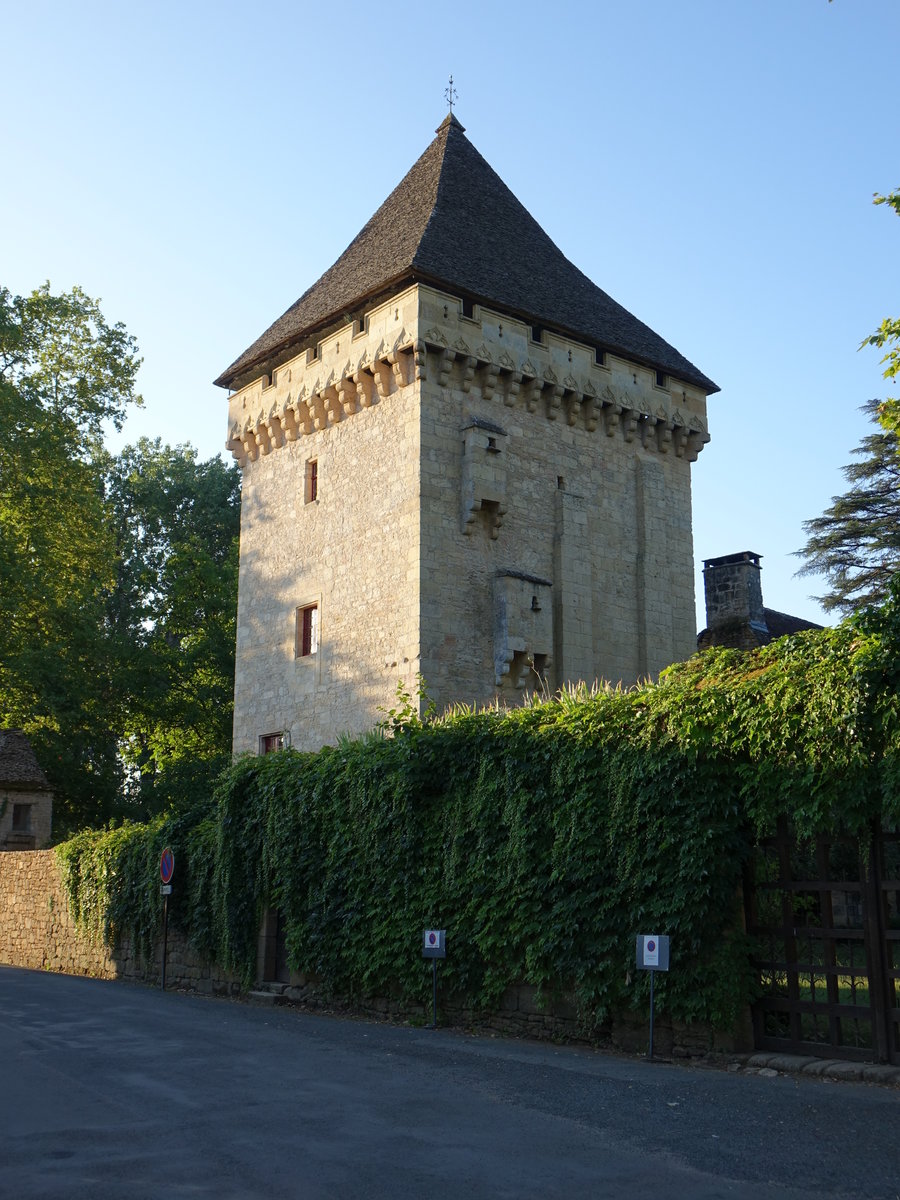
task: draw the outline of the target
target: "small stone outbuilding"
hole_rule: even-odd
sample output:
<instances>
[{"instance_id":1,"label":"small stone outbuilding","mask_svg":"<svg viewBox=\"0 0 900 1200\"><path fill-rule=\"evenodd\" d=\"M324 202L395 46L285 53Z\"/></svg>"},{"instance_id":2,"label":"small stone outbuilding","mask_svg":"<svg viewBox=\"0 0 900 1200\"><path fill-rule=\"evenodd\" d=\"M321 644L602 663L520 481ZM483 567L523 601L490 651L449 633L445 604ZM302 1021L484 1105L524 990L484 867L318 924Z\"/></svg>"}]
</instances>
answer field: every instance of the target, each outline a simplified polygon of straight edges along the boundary
<instances>
[{"instance_id":1,"label":"small stone outbuilding","mask_svg":"<svg viewBox=\"0 0 900 1200\"><path fill-rule=\"evenodd\" d=\"M49 845L51 837L53 795L46 778L37 760L29 740L21 730L0 729L0 850L27 850L40 849Z\"/></svg>"}]
</instances>

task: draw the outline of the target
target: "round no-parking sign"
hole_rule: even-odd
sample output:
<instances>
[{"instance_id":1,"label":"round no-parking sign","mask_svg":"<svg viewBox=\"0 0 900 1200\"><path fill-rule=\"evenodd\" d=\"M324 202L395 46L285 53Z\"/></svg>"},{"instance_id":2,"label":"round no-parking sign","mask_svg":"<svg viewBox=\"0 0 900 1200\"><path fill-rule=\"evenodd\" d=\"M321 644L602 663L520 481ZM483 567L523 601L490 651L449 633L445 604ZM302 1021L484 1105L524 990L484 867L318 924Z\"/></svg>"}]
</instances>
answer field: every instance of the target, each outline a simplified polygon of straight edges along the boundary
<instances>
[{"instance_id":1,"label":"round no-parking sign","mask_svg":"<svg viewBox=\"0 0 900 1200\"><path fill-rule=\"evenodd\" d=\"M171 882L174 872L174 854L170 847L166 847L162 852L160 860L160 876L163 884L167 885Z\"/></svg>"}]
</instances>

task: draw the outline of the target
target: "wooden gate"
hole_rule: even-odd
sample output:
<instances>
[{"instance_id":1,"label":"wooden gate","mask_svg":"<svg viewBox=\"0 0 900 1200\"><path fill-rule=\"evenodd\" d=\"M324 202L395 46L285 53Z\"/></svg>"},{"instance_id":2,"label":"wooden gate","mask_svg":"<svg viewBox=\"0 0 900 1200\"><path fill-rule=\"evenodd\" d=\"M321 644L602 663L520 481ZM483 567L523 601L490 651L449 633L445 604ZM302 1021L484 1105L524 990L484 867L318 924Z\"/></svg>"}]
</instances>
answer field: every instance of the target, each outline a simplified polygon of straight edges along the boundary
<instances>
[{"instance_id":1,"label":"wooden gate","mask_svg":"<svg viewBox=\"0 0 900 1200\"><path fill-rule=\"evenodd\" d=\"M761 995L752 1010L756 1048L839 1058L900 1063L900 832L877 829L869 839L821 836L811 840L795 840L784 823L775 837L761 842L749 867L746 891L747 928L755 940Z\"/></svg>"}]
</instances>

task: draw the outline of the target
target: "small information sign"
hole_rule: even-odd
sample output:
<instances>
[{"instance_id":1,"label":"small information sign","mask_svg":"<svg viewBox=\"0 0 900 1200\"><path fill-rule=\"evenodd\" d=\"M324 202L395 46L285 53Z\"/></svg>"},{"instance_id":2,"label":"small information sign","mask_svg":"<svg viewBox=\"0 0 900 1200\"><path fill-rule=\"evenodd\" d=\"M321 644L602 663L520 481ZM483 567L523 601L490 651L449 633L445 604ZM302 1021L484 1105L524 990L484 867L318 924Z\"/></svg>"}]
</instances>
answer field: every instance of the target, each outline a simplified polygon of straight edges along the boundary
<instances>
[{"instance_id":1,"label":"small information sign","mask_svg":"<svg viewBox=\"0 0 900 1200\"><path fill-rule=\"evenodd\" d=\"M669 968L669 935L645 934L636 936L636 963L638 970L649 970L650 984L650 1013L648 1058L653 1059L654 1003L654 979L656 971L668 972Z\"/></svg>"},{"instance_id":2,"label":"small information sign","mask_svg":"<svg viewBox=\"0 0 900 1200\"><path fill-rule=\"evenodd\" d=\"M172 884L162 884L160 890L160 894L164 896L171 895L173 891Z\"/></svg>"},{"instance_id":3,"label":"small information sign","mask_svg":"<svg viewBox=\"0 0 900 1200\"><path fill-rule=\"evenodd\" d=\"M636 964L638 969L657 971L669 971L669 935L651 935L638 935L636 947Z\"/></svg>"},{"instance_id":4,"label":"small information sign","mask_svg":"<svg viewBox=\"0 0 900 1200\"><path fill-rule=\"evenodd\" d=\"M423 958L446 958L446 930L425 930L423 937Z\"/></svg>"}]
</instances>

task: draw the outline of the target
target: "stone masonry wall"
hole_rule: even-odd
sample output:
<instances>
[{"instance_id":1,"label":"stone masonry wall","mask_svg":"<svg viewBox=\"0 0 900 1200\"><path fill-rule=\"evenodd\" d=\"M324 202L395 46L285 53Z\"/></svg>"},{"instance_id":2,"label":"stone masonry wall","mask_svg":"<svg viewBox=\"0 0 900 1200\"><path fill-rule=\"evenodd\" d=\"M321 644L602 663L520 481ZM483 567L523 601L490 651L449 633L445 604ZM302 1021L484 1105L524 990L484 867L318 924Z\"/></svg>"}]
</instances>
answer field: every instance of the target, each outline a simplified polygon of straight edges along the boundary
<instances>
[{"instance_id":1,"label":"stone masonry wall","mask_svg":"<svg viewBox=\"0 0 900 1200\"><path fill-rule=\"evenodd\" d=\"M105 946L93 942L77 930L69 910L55 851L45 850L0 853L0 964L108 979L119 979L155 983L161 979L161 942L153 963L144 963L135 957L126 939L112 955ZM170 927L167 951L167 986L218 994L237 994L240 989L233 977L212 964L202 961L179 933Z\"/></svg>"},{"instance_id":2,"label":"stone masonry wall","mask_svg":"<svg viewBox=\"0 0 900 1200\"><path fill-rule=\"evenodd\" d=\"M591 348L544 330L536 341L530 326L477 305L467 317L453 298L422 286L420 324L426 344L444 337L453 357L449 365L428 354L427 376L422 383L422 672L439 707L454 701L513 703L542 684L533 666L536 657L550 691L568 682L604 680L630 684L694 653L696 639L689 467L706 436L686 429L705 430L705 397L695 389L607 354L601 365ZM533 615L520 615L502 631L509 644L498 648L498 579L510 574L533 580ZM544 665L547 608L552 609L552 661ZM498 678L493 665L505 658L508 667Z\"/></svg>"},{"instance_id":3,"label":"stone masonry wall","mask_svg":"<svg viewBox=\"0 0 900 1200\"><path fill-rule=\"evenodd\" d=\"M0 853L0 964L67 974L158 984L161 978L161 944L157 948L153 964L136 960L127 944L117 947L115 955L78 932L69 912L54 851ZM643 1052L647 1041L647 1021L639 1014L628 1013L597 1026L585 1026L565 991L539 1005L535 987L522 984L508 988L497 1011L474 1011L460 999L439 990L439 1015L441 1022L482 1032L533 1038L591 1042L630 1052ZM377 996L351 1005L339 997L324 993L313 978L293 972L288 983L274 986L275 998L315 1010L343 1010L374 1018L418 1023L430 1018L430 1008ZM166 987L226 996L238 996L242 991L236 979L213 964L202 961L177 931L169 929ZM749 1026L729 1035L715 1034L704 1026L686 1026L663 1015L657 1019L655 1041L659 1054L685 1058L752 1048Z\"/></svg>"},{"instance_id":4,"label":"stone masonry wall","mask_svg":"<svg viewBox=\"0 0 900 1200\"><path fill-rule=\"evenodd\" d=\"M419 671L436 703L516 703L532 688L599 679L630 684L690 655L695 647L690 466L707 440L705 395L689 385L579 343L418 284L328 335L319 344L229 397L229 446L244 469L233 749L257 752L261 737L288 731L293 747L310 750L371 728L394 703L398 680L413 694ZM314 605L319 619L319 650L310 656L297 653L297 609ZM318 496L309 501L310 462L317 464Z\"/></svg>"},{"instance_id":5,"label":"stone masonry wall","mask_svg":"<svg viewBox=\"0 0 900 1200\"><path fill-rule=\"evenodd\" d=\"M354 338L350 327L326 342L312 361L280 369L268 395L251 388L231 402L234 420L264 404L328 392L330 408L312 407L308 432L244 464L234 725L234 752L257 752L261 736L288 730L293 747L315 750L346 732L357 734L372 728L395 701L398 680L414 691L418 662L419 606L419 416L414 385L403 381L412 361L399 360L397 373L384 363L377 376L363 371L362 400L351 383L352 403L324 383L351 351L356 359L401 335L414 316L414 293L373 314L368 331ZM317 605L319 642L316 652L302 657L296 650L297 608ZM308 500L309 462L317 463L317 498Z\"/></svg>"}]
</instances>

